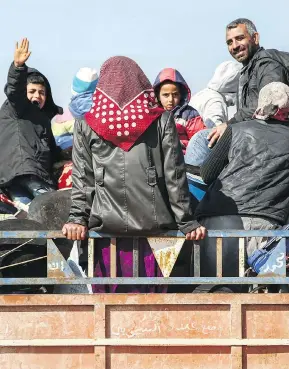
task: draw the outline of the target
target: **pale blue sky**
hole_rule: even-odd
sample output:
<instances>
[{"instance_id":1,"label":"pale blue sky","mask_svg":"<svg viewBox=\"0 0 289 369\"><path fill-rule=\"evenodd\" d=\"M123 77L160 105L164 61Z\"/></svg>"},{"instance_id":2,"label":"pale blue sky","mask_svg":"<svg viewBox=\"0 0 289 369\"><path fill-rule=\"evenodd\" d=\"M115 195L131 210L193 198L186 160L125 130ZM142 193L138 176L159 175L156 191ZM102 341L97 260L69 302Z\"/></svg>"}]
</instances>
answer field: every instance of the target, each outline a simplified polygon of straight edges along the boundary
<instances>
[{"instance_id":1,"label":"pale blue sky","mask_svg":"<svg viewBox=\"0 0 289 369\"><path fill-rule=\"evenodd\" d=\"M150 0L143 1L135 0L107 0L103 1L91 0L71 1L59 0L17 0L0 0L1 47L0 52L0 104L4 99L3 90L9 66L12 60L15 42L23 37L29 37L32 54L27 65L37 68L48 77L52 86L54 99L56 103L65 107L70 100L70 86L72 78L77 69L84 66L94 67L99 71L101 64L109 57L115 55L124 55L133 58L143 69L152 82L158 72L165 67L177 68L188 82L193 92L196 92L205 86L219 63L230 59L225 42L225 25L237 17L246 17L254 21L261 35L261 46L289 51L289 0L283 0L234 0Z\"/></svg>"}]
</instances>

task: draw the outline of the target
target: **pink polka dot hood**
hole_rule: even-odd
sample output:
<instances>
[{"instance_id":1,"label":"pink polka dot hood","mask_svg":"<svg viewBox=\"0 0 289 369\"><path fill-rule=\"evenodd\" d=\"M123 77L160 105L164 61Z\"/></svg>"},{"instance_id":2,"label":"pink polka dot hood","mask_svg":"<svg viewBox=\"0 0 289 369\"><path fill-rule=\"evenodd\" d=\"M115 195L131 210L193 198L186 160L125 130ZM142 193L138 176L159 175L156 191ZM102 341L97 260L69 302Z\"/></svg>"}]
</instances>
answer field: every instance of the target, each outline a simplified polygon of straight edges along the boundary
<instances>
[{"instance_id":1,"label":"pink polka dot hood","mask_svg":"<svg viewBox=\"0 0 289 369\"><path fill-rule=\"evenodd\" d=\"M132 60L126 57L118 56L109 59L104 63L100 71L98 84L93 95L93 101L91 109L85 116L87 124L102 138L127 151L133 146L138 139L147 129L164 111L163 109L158 106L154 91L148 79L138 65Z\"/></svg>"}]
</instances>

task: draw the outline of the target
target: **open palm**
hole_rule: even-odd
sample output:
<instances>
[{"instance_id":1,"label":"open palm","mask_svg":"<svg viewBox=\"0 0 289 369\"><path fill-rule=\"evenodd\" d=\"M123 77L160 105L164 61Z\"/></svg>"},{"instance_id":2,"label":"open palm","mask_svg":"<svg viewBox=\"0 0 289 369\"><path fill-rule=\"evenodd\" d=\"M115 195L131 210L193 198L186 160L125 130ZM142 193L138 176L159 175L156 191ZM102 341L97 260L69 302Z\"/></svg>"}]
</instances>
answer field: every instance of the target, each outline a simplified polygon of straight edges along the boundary
<instances>
[{"instance_id":1,"label":"open palm","mask_svg":"<svg viewBox=\"0 0 289 369\"><path fill-rule=\"evenodd\" d=\"M18 67L23 66L23 65L27 60L30 57L31 53L29 50L29 42L27 38L23 38L19 46L17 41L14 54L14 63L16 67Z\"/></svg>"}]
</instances>

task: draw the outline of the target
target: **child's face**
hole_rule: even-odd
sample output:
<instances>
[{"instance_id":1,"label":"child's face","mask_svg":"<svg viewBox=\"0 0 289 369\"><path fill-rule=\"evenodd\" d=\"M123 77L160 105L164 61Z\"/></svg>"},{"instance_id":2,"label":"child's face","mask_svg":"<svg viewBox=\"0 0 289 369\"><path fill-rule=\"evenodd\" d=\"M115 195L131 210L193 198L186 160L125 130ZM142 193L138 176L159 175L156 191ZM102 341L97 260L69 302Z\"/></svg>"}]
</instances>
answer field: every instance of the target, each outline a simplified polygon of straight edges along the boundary
<instances>
[{"instance_id":1,"label":"child's face","mask_svg":"<svg viewBox=\"0 0 289 369\"><path fill-rule=\"evenodd\" d=\"M181 97L180 91L178 86L176 84L168 82L161 86L159 99L161 104L165 110L170 111L180 103Z\"/></svg>"},{"instance_id":2,"label":"child's face","mask_svg":"<svg viewBox=\"0 0 289 369\"><path fill-rule=\"evenodd\" d=\"M44 86L40 84L29 83L28 85L27 83L27 98L33 103L37 102L39 106L40 109L42 109L45 104L46 100L46 91L45 86Z\"/></svg>"}]
</instances>

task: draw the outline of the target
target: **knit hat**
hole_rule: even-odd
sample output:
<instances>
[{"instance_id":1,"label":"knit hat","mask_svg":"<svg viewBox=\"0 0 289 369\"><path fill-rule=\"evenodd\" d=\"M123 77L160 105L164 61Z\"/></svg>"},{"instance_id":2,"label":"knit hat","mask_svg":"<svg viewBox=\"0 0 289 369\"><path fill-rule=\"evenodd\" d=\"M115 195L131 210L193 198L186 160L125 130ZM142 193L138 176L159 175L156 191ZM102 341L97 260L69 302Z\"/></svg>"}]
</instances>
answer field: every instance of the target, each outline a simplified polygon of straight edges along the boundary
<instances>
[{"instance_id":1,"label":"knit hat","mask_svg":"<svg viewBox=\"0 0 289 369\"><path fill-rule=\"evenodd\" d=\"M82 67L84 68L80 68L74 77L72 83L71 91L73 96L86 92L91 92L92 94L95 90L98 80L98 75L95 69L90 68L86 67Z\"/></svg>"}]
</instances>

